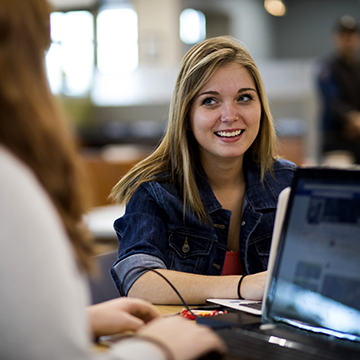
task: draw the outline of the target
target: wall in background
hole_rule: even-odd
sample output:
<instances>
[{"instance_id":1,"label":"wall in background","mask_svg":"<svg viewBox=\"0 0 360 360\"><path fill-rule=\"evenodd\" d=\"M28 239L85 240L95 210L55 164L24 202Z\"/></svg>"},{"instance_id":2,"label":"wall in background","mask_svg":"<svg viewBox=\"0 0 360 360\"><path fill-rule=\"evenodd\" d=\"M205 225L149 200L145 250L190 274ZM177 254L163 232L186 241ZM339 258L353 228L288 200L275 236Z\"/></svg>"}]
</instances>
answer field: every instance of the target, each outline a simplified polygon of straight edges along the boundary
<instances>
[{"instance_id":1,"label":"wall in background","mask_svg":"<svg viewBox=\"0 0 360 360\"><path fill-rule=\"evenodd\" d=\"M84 133L100 135L102 131L113 135L125 133L133 126L138 132L151 133L150 128L156 134L163 129L167 116L168 107L180 59L190 46L181 43L178 38L178 18L182 9L190 7L203 11L208 20L207 27L208 36L229 34L241 40L247 47L257 63L262 73L276 123L286 132L304 137L304 157L316 159L318 152L318 124L319 105L314 80L317 59L331 52L332 48L330 33L334 22L341 14L350 14L360 20L360 0L285 0L287 11L286 16L279 18L269 15L264 9L262 0L134 0L134 4L139 13L140 68L133 73L119 76L98 76L94 84L91 123L90 127L81 129ZM104 137L103 141L118 141L115 137L111 139Z\"/></svg>"},{"instance_id":2,"label":"wall in background","mask_svg":"<svg viewBox=\"0 0 360 360\"><path fill-rule=\"evenodd\" d=\"M273 24L272 28L276 41L273 42L275 58L312 58L322 56L329 53L332 49L331 34L334 24L341 16L346 14L354 17L360 22L360 0L290 0L286 2L288 10L286 16L279 18L273 18Z\"/></svg>"}]
</instances>

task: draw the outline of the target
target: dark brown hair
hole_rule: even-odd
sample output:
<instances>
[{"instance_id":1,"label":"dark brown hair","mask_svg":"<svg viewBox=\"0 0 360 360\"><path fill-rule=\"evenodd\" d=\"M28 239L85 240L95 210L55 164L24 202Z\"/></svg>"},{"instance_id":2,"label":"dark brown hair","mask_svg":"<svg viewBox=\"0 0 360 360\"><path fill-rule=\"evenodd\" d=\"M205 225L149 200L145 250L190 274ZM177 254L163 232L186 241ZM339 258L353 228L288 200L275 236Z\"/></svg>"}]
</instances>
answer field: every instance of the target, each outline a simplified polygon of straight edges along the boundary
<instances>
[{"instance_id":1,"label":"dark brown hair","mask_svg":"<svg viewBox=\"0 0 360 360\"><path fill-rule=\"evenodd\" d=\"M68 123L60 112L55 99L52 95L48 83L44 63L45 53L50 45L50 32L49 19L51 10L46 0L0 0L0 142L31 168L55 205L78 257L79 262L84 269L90 270L91 266L90 258L93 253L91 242L82 221L83 215L88 208L87 197L89 188L85 185L81 162Z\"/></svg>"}]
</instances>

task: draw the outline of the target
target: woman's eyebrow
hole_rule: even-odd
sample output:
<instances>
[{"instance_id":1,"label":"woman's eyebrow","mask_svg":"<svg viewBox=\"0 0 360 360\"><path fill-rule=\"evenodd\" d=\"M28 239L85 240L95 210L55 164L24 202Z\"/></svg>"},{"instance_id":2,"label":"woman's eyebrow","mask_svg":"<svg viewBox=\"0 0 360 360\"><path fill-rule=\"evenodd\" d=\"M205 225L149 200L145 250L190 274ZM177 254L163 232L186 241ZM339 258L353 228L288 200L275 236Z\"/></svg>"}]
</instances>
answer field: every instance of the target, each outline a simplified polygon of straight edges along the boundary
<instances>
[{"instance_id":1,"label":"woman's eyebrow","mask_svg":"<svg viewBox=\"0 0 360 360\"><path fill-rule=\"evenodd\" d=\"M216 91L214 91L208 90L210 91L205 91L201 93L198 94L197 97L205 95L216 95L220 94Z\"/></svg>"},{"instance_id":2,"label":"woman's eyebrow","mask_svg":"<svg viewBox=\"0 0 360 360\"><path fill-rule=\"evenodd\" d=\"M238 93L241 93L245 91L252 91L257 92L255 88L243 88L239 89Z\"/></svg>"},{"instance_id":3,"label":"woman's eyebrow","mask_svg":"<svg viewBox=\"0 0 360 360\"><path fill-rule=\"evenodd\" d=\"M197 97L207 95L218 95L220 94L216 91L209 90L198 94ZM249 88L240 88L237 93L241 93L245 91L252 91L257 92L255 88L247 87Z\"/></svg>"}]
</instances>

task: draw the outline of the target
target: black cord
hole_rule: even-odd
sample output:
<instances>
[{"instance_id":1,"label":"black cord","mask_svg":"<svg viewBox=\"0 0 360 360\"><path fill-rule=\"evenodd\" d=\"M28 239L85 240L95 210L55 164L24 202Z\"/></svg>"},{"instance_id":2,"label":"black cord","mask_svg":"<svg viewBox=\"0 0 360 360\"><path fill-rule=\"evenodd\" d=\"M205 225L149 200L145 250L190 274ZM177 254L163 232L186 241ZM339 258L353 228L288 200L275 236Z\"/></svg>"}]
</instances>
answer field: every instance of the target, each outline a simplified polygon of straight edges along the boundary
<instances>
[{"instance_id":1,"label":"black cord","mask_svg":"<svg viewBox=\"0 0 360 360\"><path fill-rule=\"evenodd\" d=\"M155 268L148 267L144 266L135 266L130 269L125 275L122 282L121 289L121 295L125 297L124 285L125 279L128 277L129 273L135 269L139 269L151 271L155 273L164 279L171 287L175 292L180 299L184 306L193 316L197 318L197 315L194 314L189 307L179 292L171 282L162 274L155 270Z\"/></svg>"}]
</instances>

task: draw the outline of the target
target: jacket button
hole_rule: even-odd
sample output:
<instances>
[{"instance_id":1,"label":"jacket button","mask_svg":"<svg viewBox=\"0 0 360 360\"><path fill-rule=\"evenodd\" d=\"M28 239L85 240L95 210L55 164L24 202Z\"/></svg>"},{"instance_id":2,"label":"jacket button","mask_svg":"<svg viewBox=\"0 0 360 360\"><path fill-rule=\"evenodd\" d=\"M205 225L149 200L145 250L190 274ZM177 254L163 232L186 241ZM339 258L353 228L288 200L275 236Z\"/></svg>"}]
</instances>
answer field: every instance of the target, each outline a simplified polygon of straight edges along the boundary
<instances>
[{"instance_id":1,"label":"jacket button","mask_svg":"<svg viewBox=\"0 0 360 360\"><path fill-rule=\"evenodd\" d=\"M190 247L188 243L187 238L186 239L182 247L182 252L184 253L188 253L190 251Z\"/></svg>"},{"instance_id":2,"label":"jacket button","mask_svg":"<svg viewBox=\"0 0 360 360\"><path fill-rule=\"evenodd\" d=\"M247 223L244 221L243 221L241 222L241 226L243 226Z\"/></svg>"}]
</instances>

